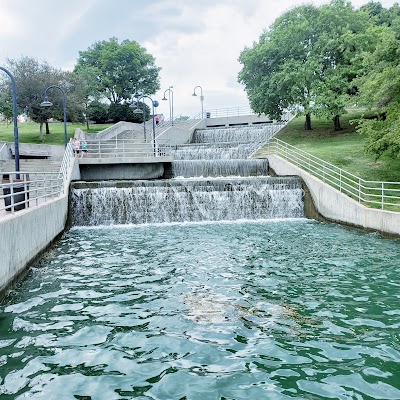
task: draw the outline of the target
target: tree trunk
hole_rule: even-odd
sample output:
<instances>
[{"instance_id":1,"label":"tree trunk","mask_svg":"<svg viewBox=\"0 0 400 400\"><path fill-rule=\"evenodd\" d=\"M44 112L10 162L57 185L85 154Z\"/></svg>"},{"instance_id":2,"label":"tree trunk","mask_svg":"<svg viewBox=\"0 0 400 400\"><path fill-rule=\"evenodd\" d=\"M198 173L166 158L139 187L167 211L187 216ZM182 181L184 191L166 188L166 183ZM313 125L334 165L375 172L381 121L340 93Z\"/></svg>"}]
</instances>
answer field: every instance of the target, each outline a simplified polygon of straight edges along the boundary
<instances>
[{"instance_id":1,"label":"tree trunk","mask_svg":"<svg viewBox=\"0 0 400 400\"><path fill-rule=\"evenodd\" d=\"M86 118L86 125L88 131L89 129L89 120L90 119Z\"/></svg>"},{"instance_id":2,"label":"tree trunk","mask_svg":"<svg viewBox=\"0 0 400 400\"><path fill-rule=\"evenodd\" d=\"M40 122L40 128L39 126L40 132L39 139L42 143L43 139L43 122Z\"/></svg>"},{"instance_id":3,"label":"tree trunk","mask_svg":"<svg viewBox=\"0 0 400 400\"><path fill-rule=\"evenodd\" d=\"M305 126L305 130L312 130L311 123L311 117L310 113L307 113L306 115Z\"/></svg>"},{"instance_id":4,"label":"tree trunk","mask_svg":"<svg viewBox=\"0 0 400 400\"><path fill-rule=\"evenodd\" d=\"M46 134L50 134L49 125L48 121L45 122L46 128Z\"/></svg>"},{"instance_id":5,"label":"tree trunk","mask_svg":"<svg viewBox=\"0 0 400 400\"><path fill-rule=\"evenodd\" d=\"M335 115L335 117L333 119L334 125L334 129L335 131L339 131L342 130L340 123L340 117L339 115Z\"/></svg>"}]
</instances>

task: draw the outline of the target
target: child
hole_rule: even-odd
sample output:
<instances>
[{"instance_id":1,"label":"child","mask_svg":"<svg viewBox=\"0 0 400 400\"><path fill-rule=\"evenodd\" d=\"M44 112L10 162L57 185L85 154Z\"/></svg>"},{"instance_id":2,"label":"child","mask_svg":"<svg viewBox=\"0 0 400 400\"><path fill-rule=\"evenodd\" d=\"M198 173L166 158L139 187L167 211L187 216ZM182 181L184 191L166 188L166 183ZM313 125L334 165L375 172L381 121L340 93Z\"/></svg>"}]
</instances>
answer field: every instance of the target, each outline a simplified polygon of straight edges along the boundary
<instances>
[{"instance_id":1,"label":"child","mask_svg":"<svg viewBox=\"0 0 400 400\"><path fill-rule=\"evenodd\" d=\"M84 140L82 140L80 144L82 153L81 154L81 159L84 155L85 154L86 154L88 150L87 149L87 142Z\"/></svg>"},{"instance_id":2,"label":"child","mask_svg":"<svg viewBox=\"0 0 400 400\"><path fill-rule=\"evenodd\" d=\"M80 142L75 136L72 141L72 147L75 157L77 157L80 153Z\"/></svg>"}]
</instances>

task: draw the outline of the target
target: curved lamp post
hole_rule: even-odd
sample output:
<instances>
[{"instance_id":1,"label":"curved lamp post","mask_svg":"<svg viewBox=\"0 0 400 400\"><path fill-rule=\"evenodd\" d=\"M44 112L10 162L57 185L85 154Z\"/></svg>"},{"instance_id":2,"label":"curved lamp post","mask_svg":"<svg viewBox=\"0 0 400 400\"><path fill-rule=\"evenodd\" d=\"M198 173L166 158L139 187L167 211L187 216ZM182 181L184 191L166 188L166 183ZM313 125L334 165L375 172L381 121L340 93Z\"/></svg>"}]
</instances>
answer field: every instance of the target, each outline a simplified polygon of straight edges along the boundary
<instances>
[{"instance_id":1,"label":"curved lamp post","mask_svg":"<svg viewBox=\"0 0 400 400\"><path fill-rule=\"evenodd\" d=\"M173 86L170 86L169 88L164 91L164 97L161 99L164 100L164 101L169 100L170 117L171 125L172 127L173 125L173 92L172 90ZM166 93L169 92L168 95L168 99L166 97Z\"/></svg>"},{"instance_id":2,"label":"curved lamp post","mask_svg":"<svg viewBox=\"0 0 400 400\"><path fill-rule=\"evenodd\" d=\"M203 113L204 115L203 108L203 104L204 100L203 91L201 86L195 86L194 91L192 95L193 96L197 96L196 91L197 88L200 88L200 93L201 109L201 118L203 118Z\"/></svg>"},{"instance_id":3,"label":"curved lamp post","mask_svg":"<svg viewBox=\"0 0 400 400\"><path fill-rule=\"evenodd\" d=\"M66 115L66 96L64 90L60 87L56 85L51 85L45 89L44 96L44 101L39 105L42 107L49 107L53 106L53 103L48 100L48 98L47 93L49 89L55 88L59 90L62 94L63 107L64 121L64 136L65 146L67 146L68 142L67 134Z\"/></svg>"},{"instance_id":4,"label":"curved lamp post","mask_svg":"<svg viewBox=\"0 0 400 400\"><path fill-rule=\"evenodd\" d=\"M154 102L152 98L150 96L146 95L139 95L138 97L134 96L137 98L137 102L138 102L143 99L143 109L144 107L144 99L146 98L150 99L152 107L152 116L153 114L152 123L152 129L153 153L155 157L157 153L156 149L156 145L155 126L155 121L154 106ZM135 113L144 113L144 111L138 108L137 108L132 111Z\"/></svg>"},{"instance_id":5,"label":"curved lamp post","mask_svg":"<svg viewBox=\"0 0 400 400\"><path fill-rule=\"evenodd\" d=\"M13 103L12 107L13 113L14 135L14 144L15 164L15 168L16 172L19 172L20 168L19 163L19 151L18 134L17 117L17 113L16 90L16 84L15 79L11 72L6 69L0 66L0 70L4 71L10 78L12 83L12 101ZM19 179L19 174L17 174L16 178Z\"/></svg>"}]
</instances>

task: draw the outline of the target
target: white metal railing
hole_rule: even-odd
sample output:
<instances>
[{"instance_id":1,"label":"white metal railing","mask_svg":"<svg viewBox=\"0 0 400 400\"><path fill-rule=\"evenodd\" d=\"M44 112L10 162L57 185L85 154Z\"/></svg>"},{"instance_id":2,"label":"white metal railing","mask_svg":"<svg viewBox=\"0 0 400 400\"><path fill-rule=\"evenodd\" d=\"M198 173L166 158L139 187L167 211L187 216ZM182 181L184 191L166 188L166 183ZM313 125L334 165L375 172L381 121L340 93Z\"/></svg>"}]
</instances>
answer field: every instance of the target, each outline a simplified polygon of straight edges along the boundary
<instances>
[{"instance_id":1,"label":"white metal railing","mask_svg":"<svg viewBox=\"0 0 400 400\"><path fill-rule=\"evenodd\" d=\"M131 139L120 139L116 136L114 139L106 140L95 140L87 141L87 152L80 153L79 157L103 159L104 158L124 158L147 157L156 157L168 155L168 148L165 146L160 147L157 141L139 143Z\"/></svg>"},{"instance_id":2,"label":"white metal railing","mask_svg":"<svg viewBox=\"0 0 400 400\"><path fill-rule=\"evenodd\" d=\"M73 159L73 155L71 143L67 144L59 172L31 172L23 171L1 172L2 176L2 180L0 184L0 212L8 211L12 214L16 211L37 206L59 197L68 192L70 180L71 163Z\"/></svg>"},{"instance_id":3,"label":"white metal railing","mask_svg":"<svg viewBox=\"0 0 400 400\"><path fill-rule=\"evenodd\" d=\"M267 150L268 154L275 154L288 161L352 198L365 205L385 210L396 211L400 211L400 182L391 182L369 181L363 179L355 175L340 168L276 138L273 138L267 142Z\"/></svg>"}]
</instances>

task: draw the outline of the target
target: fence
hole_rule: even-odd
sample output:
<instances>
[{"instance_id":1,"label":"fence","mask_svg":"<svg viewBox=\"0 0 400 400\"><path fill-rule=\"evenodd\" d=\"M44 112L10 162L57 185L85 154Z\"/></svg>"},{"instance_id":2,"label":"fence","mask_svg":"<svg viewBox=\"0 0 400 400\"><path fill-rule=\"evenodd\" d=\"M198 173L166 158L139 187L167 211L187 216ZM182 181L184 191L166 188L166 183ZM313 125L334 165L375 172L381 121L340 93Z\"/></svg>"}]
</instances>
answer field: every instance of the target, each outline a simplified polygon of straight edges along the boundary
<instances>
[{"instance_id":1,"label":"fence","mask_svg":"<svg viewBox=\"0 0 400 400\"><path fill-rule=\"evenodd\" d=\"M168 147L164 145L161 148L158 141L154 141L147 143L140 143L133 141L130 139L120 139L116 136L114 139L106 140L91 140L87 141L87 152L80 155L81 157L102 159L103 158L119 158L152 157L165 156L169 154Z\"/></svg>"},{"instance_id":2,"label":"fence","mask_svg":"<svg viewBox=\"0 0 400 400\"><path fill-rule=\"evenodd\" d=\"M17 172L2 172L2 181L0 185L0 212L8 211L12 214L16 211L31 207L34 207L45 203L67 193L70 179L69 173L73 155L71 146L71 142L66 147L59 173L33 172L25 172L21 171Z\"/></svg>"},{"instance_id":3,"label":"fence","mask_svg":"<svg viewBox=\"0 0 400 400\"><path fill-rule=\"evenodd\" d=\"M267 144L268 154L275 154L288 161L352 198L365 205L372 207L390 211L400 211L400 182L391 182L369 181L363 179L332 164L326 162L314 156L276 138L272 138Z\"/></svg>"}]
</instances>

